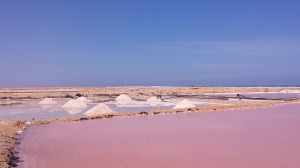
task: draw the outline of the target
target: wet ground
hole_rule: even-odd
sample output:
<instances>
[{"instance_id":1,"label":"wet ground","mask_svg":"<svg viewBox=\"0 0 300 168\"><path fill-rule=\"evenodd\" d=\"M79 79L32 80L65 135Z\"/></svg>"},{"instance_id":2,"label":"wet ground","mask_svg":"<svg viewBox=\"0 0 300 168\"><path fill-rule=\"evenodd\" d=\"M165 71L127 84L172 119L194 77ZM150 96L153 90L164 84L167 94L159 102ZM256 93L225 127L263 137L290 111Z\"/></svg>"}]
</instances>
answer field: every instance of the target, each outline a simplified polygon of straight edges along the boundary
<instances>
[{"instance_id":1,"label":"wet ground","mask_svg":"<svg viewBox=\"0 0 300 168\"><path fill-rule=\"evenodd\" d=\"M292 98L296 98L300 99L300 94L298 93L266 93L268 94L258 93L260 94L256 93L251 94L247 93L249 94L241 94L248 97L257 98L262 98L277 99Z\"/></svg>"}]
</instances>

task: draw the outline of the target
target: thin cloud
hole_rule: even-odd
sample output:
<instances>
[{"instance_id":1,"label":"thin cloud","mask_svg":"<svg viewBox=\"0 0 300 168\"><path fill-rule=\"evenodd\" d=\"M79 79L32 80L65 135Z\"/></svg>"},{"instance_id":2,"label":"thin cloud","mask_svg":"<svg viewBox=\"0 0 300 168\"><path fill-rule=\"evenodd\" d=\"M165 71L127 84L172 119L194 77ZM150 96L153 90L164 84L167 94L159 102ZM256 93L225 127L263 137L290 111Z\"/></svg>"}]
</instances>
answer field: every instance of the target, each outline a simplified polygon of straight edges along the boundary
<instances>
[{"instance_id":1,"label":"thin cloud","mask_svg":"<svg viewBox=\"0 0 300 168\"><path fill-rule=\"evenodd\" d=\"M145 46L144 49L152 50L152 51L156 52L176 54L180 54L203 55L220 55L243 56L243 55L247 56L251 55L252 56L277 55L284 55L286 56L300 54L300 39L278 39L276 40L268 40L247 42L245 41L197 41L187 42L169 43L162 45L157 45Z\"/></svg>"}]
</instances>

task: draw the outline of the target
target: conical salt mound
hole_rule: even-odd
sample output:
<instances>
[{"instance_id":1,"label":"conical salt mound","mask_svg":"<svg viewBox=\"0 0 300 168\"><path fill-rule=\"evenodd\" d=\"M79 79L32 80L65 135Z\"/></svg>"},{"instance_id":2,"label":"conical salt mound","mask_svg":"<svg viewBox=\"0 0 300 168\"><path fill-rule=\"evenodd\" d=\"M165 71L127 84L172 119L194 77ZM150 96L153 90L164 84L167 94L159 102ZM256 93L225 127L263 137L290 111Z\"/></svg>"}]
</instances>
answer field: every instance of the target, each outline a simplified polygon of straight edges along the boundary
<instances>
[{"instance_id":1,"label":"conical salt mound","mask_svg":"<svg viewBox=\"0 0 300 168\"><path fill-rule=\"evenodd\" d=\"M86 103L83 102L78 100L73 99L71 100L70 100L61 107L68 108L86 108L87 107Z\"/></svg>"},{"instance_id":2,"label":"conical salt mound","mask_svg":"<svg viewBox=\"0 0 300 168\"><path fill-rule=\"evenodd\" d=\"M78 97L77 100L85 102L89 100L85 97Z\"/></svg>"},{"instance_id":3,"label":"conical salt mound","mask_svg":"<svg viewBox=\"0 0 300 168\"><path fill-rule=\"evenodd\" d=\"M46 98L44 99L39 103L37 104L48 104L46 105L51 104L56 104L58 103L54 101L50 98Z\"/></svg>"},{"instance_id":4,"label":"conical salt mound","mask_svg":"<svg viewBox=\"0 0 300 168\"><path fill-rule=\"evenodd\" d=\"M174 107L172 108L190 108L197 107L195 105L186 99L183 100L183 101L178 104Z\"/></svg>"},{"instance_id":5,"label":"conical salt mound","mask_svg":"<svg viewBox=\"0 0 300 168\"><path fill-rule=\"evenodd\" d=\"M110 107L103 103L100 103L94 107L83 114L87 114L85 115L89 116L103 114L115 113Z\"/></svg>"},{"instance_id":6,"label":"conical salt mound","mask_svg":"<svg viewBox=\"0 0 300 168\"><path fill-rule=\"evenodd\" d=\"M154 96L150 98L146 101L149 102L161 102L161 99L158 99L158 98Z\"/></svg>"},{"instance_id":7,"label":"conical salt mound","mask_svg":"<svg viewBox=\"0 0 300 168\"><path fill-rule=\"evenodd\" d=\"M90 100L86 97L78 97L80 98L75 99L81 101L85 103L88 103L92 100Z\"/></svg>"},{"instance_id":8,"label":"conical salt mound","mask_svg":"<svg viewBox=\"0 0 300 168\"><path fill-rule=\"evenodd\" d=\"M132 100L129 96L125 94L122 94L120 95L114 100L119 101L131 101Z\"/></svg>"}]
</instances>

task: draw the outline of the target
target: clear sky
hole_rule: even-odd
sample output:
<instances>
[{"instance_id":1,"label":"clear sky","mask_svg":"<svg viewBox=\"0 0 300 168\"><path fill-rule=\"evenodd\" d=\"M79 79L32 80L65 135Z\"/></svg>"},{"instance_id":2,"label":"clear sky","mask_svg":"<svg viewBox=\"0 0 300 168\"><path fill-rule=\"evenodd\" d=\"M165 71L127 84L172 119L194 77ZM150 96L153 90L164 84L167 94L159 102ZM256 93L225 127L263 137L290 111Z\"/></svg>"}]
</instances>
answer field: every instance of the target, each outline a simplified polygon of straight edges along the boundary
<instances>
[{"instance_id":1,"label":"clear sky","mask_svg":"<svg viewBox=\"0 0 300 168\"><path fill-rule=\"evenodd\" d=\"M0 0L0 87L35 86L109 86L132 85L210 85L214 86L237 85L300 85L300 0L295 0L196 0L192 1L176 0L129 0L125 1L111 0L104 1L94 0Z\"/></svg>"}]
</instances>

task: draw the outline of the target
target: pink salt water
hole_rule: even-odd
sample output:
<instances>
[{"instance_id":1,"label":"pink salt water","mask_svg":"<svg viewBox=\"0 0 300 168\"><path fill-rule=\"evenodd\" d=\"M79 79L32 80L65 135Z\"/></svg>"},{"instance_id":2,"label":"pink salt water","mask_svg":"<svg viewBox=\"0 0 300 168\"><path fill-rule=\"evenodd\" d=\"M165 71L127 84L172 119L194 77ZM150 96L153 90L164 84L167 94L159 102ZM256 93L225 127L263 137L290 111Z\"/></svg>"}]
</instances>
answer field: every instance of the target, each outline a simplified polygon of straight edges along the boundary
<instances>
[{"instance_id":1,"label":"pink salt water","mask_svg":"<svg viewBox=\"0 0 300 168\"><path fill-rule=\"evenodd\" d=\"M180 168L184 167L195 168L201 167L236 168L268 168L299 167L300 163L300 104L291 104L265 108L199 113L164 114L143 117L139 116L76 122L62 123L34 126L30 128L24 133L19 147L20 167L50 167L104 167L139 168L144 167L171 168Z\"/></svg>"}]
</instances>

